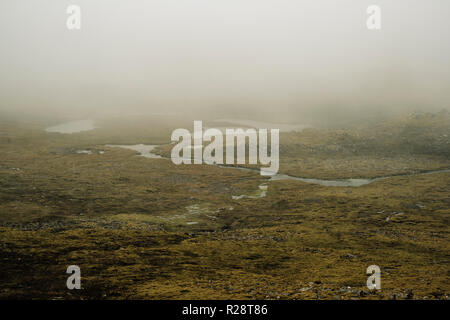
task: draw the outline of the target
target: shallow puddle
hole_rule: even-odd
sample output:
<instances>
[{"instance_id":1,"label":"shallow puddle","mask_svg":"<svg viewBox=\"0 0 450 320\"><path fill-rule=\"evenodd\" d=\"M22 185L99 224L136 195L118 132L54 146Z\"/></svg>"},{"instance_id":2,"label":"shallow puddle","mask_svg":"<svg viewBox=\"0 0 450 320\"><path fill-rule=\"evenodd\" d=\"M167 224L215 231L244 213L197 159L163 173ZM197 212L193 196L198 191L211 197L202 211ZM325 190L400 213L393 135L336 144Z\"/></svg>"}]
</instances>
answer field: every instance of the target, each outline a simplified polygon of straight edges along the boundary
<instances>
[{"instance_id":1,"label":"shallow puddle","mask_svg":"<svg viewBox=\"0 0 450 320\"><path fill-rule=\"evenodd\" d=\"M260 129L278 129L282 132L301 131L306 128L310 128L312 126L305 124L298 124L276 123L266 122L260 121L240 119L232 119L229 118L225 119L218 119L214 122L223 122L232 124L234 126L227 126L226 128L234 128L237 126L243 126L251 128ZM226 127L219 129L224 129Z\"/></svg>"},{"instance_id":2,"label":"shallow puddle","mask_svg":"<svg viewBox=\"0 0 450 320\"><path fill-rule=\"evenodd\" d=\"M68 134L86 131L92 130L96 128L94 124L95 124L93 120L80 120L78 121L73 121L64 123L46 128L45 131L58 133Z\"/></svg>"},{"instance_id":3,"label":"shallow puddle","mask_svg":"<svg viewBox=\"0 0 450 320\"><path fill-rule=\"evenodd\" d=\"M139 144L135 145L105 145L108 147L116 147L123 148L136 151L140 153L139 155L148 158L162 158L161 156L156 154L152 153L153 149L158 146L156 145L150 145Z\"/></svg>"},{"instance_id":4,"label":"shallow puddle","mask_svg":"<svg viewBox=\"0 0 450 320\"><path fill-rule=\"evenodd\" d=\"M232 196L233 201L234 200L239 200L244 198L255 199L262 198L266 196L267 194L268 186L264 184L265 185L260 185L258 190L255 194L251 195L248 195Z\"/></svg>"}]
</instances>

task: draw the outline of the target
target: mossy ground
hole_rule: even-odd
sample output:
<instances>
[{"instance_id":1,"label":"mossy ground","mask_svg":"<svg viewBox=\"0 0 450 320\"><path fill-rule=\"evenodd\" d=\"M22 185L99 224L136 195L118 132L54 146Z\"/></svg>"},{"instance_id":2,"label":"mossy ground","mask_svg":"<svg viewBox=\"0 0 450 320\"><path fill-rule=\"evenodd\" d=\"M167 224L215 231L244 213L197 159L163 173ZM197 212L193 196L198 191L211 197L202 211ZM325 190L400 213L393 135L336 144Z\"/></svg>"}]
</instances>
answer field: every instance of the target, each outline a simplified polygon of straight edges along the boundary
<instances>
[{"instance_id":1,"label":"mossy ground","mask_svg":"<svg viewBox=\"0 0 450 320\"><path fill-rule=\"evenodd\" d=\"M450 173L423 175L397 176L360 187L326 187L295 181L268 181L257 173L204 165L176 166L166 159L150 159L139 157L131 150L104 147L108 144L167 144L172 128L192 126L192 122L149 120L102 121L102 128L70 135L43 132L43 123L2 122L0 145L0 298L99 299L368 299L414 298L441 299L450 296L449 243ZM303 177L326 178L371 177L450 168L448 140L441 137L449 133L448 117L430 117L382 123L383 129L361 128L344 131L318 129L281 135L281 172ZM370 293L366 286L366 267L374 264L380 266L382 274L382 290ZM68 290L66 268L74 264L80 266L82 274L82 290ZM253 194L263 182L268 184L267 197L233 200L232 195ZM89 149L93 154L76 154L78 149Z\"/></svg>"}]
</instances>

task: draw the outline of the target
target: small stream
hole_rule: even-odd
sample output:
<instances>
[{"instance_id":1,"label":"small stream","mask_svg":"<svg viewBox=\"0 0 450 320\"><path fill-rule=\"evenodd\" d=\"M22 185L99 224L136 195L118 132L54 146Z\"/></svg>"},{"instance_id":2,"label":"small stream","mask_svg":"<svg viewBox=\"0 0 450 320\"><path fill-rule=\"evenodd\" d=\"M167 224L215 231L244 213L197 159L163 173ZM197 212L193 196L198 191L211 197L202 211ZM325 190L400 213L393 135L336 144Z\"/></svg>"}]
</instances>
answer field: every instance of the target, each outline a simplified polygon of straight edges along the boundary
<instances>
[{"instance_id":1,"label":"small stream","mask_svg":"<svg viewBox=\"0 0 450 320\"><path fill-rule=\"evenodd\" d=\"M136 145L105 145L108 147L117 147L132 150L139 152L141 157L142 156L148 158L162 158L161 156L156 154L152 153L153 149L158 146L156 145L150 145L138 144Z\"/></svg>"},{"instance_id":2,"label":"small stream","mask_svg":"<svg viewBox=\"0 0 450 320\"><path fill-rule=\"evenodd\" d=\"M408 176L439 173L450 172L450 169L446 169L442 170L436 170L434 171L395 175L368 179L343 179L329 180L297 177L284 174L277 174L270 177L269 181L286 180L293 180L330 187L358 187L366 185L376 181L390 178L396 176ZM96 128L93 120L82 120L78 121L73 121L46 128L46 132L55 132L68 134L73 133L91 130ZM156 159L162 157L152 152L158 145L150 145L139 144L135 145L105 145L108 147L117 147L131 150L139 152L140 156ZM273 124L262 122L258 122L246 120L232 119L222 119L218 121L233 123L250 126L270 128ZM293 125L289 124L284 126L282 131L300 131L309 126L305 125ZM259 169L253 169L241 167L221 165L216 165L222 168L232 168L245 171L255 171L259 172ZM255 197L261 197L265 196L267 188L260 186L260 194L254 196ZM91 153L88 151L83 151L83 150L77 153ZM253 196L242 196L245 197L253 197ZM275 125L279 127L280 123Z\"/></svg>"},{"instance_id":3,"label":"small stream","mask_svg":"<svg viewBox=\"0 0 450 320\"><path fill-rule=\"evenodd\" d=\"M450 172L450 169L445 169L441 170L438 170L426 172L422 172L407 174L402 174L382 177L362 179L343 179L329 180L297 177L284 174L277 174L270 177L269 181L290 180L301 181L307 183L316 184L329 187L358 187L367 185L373 182L386 179L397 176L410 176ZM160 156L151 152L159 145L145 145L141 144L137 145L106 145L109 147L117 147L129 149L139 152L141 157L142 156L149 158L161 158L171 160ZM244 171L259 172L259 169L254 169L241 167L221 165L215 165L222 168L231 168ZM258 198L265 196L266 192L261 192L261 195L254 196ZM260 188L260 190L266 191L268 188ZM253 196L244 196L248 198Z\"/></svg>"}]
</instances>

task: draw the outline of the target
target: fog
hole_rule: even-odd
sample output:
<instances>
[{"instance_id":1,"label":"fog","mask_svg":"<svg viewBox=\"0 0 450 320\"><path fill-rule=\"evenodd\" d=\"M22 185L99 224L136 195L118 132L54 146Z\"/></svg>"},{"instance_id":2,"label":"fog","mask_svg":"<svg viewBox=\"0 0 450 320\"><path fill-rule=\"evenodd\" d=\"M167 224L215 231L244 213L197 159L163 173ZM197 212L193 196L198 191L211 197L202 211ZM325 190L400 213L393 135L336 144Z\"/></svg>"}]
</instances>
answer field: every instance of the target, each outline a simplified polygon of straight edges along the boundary
<instances>
[{"instance_id":1,"label":"fog","mask_svg":"<svg viewBox=\"0 0 450 320\"><path fill-rule=\"evenodd\" d=\"M50 115L93 116L123 113L175 113L201 117L243 117L255 119L271 118L286 121L300 121L302 117L332 117L342 115L388 114L416 110L431 111L449 107L450 61L450 2L446 0L339 0L129 0L58 0L1 0L0 5L0 111L5 113ZM368 30L366 9L371 3L381 7L382 30ZM72 3L81 7L81 30L68 30L66 7Z\"/></svg>"}]
</instances>

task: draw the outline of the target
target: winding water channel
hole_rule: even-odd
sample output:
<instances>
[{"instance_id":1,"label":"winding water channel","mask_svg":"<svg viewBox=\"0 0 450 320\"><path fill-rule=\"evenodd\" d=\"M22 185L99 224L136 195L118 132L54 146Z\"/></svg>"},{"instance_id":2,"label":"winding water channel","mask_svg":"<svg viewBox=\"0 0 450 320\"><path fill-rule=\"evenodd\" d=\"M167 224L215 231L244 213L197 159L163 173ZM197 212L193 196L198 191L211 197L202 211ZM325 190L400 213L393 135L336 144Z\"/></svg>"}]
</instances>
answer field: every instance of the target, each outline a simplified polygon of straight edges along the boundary
<instances>
[{"instance_id":1,"label":"winding water channel","mask_svg":"<svg viewBox=\"0 0 450 320\"><path fill-rule=\"evenodd\" d=\"M374 178L358 179L343 179L329 180L297 177L284 174L277 174L270 177L269 181L284 180L293 180L330 187L358 187L366 185L376 181L390 178L396 176L409 176L450 172L450 169L444 169L433 171L387 176ZM95 128L93 120L82 120L80 121L74 121L50 127L45 130L48 132L69 133L73 133L91 130ZM105 145L108 147L117 147L136 151L141 156L155 159L157 158L168 159L152 152L158 145L150 145L139 144L135 145ZM259 171L259 169L253 169L241 167L218 165L217 166L224 168L232 168L247 171ZM236 122L236 120L231 120L225 119L231 122ZM265 196L265 192L261 192L262 196ZM289 127L289 131L294 128ZM267 122L263 124L267 126ZM299 125L296 129L300 129ZM253 123L245 123L248 124L255 124Z\"/></svg>"}]
</instances>

